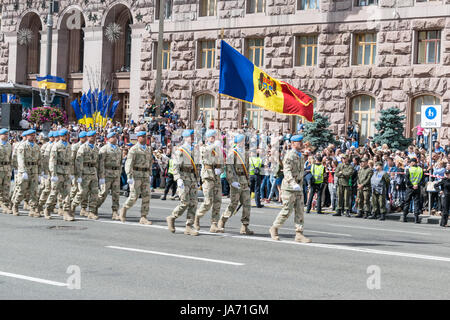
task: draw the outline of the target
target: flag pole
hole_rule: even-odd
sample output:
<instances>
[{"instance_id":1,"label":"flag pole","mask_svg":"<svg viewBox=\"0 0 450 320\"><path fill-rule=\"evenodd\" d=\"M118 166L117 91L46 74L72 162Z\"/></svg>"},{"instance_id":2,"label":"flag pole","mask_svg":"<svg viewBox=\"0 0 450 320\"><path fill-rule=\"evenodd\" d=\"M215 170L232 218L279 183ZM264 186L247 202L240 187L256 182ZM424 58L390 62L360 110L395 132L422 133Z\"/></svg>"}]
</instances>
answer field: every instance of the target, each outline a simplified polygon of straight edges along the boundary
<instances>
[{"instance_id":1,"label":"flag pole","mask_svg":"<svg viewBox=\"0 0 450 320\"><path fill-rule=\"evenodd\" d=\"M218 111L217 120L216 129L220 130L220 121L221 103L221 96L219 92L218 95L218 104L217 113ZM222 28L221 31L221 35L220 37L222 41L224 38L224 28Z\"/></svg>"}]
</instances>

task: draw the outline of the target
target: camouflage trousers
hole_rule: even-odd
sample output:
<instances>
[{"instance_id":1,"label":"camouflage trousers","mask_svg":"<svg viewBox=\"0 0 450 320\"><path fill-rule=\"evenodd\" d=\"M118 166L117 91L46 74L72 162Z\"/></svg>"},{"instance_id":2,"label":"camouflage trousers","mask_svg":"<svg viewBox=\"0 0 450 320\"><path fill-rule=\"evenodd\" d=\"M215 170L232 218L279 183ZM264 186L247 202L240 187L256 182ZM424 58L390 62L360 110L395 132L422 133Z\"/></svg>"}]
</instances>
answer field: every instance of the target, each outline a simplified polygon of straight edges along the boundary
<instances>
[{"instance_id":1,"label":"camouflage trousers","mask_svg":"<svg viewBox=\"0 0 450 320\"><path fill-rule=\"evenodd\" d=\"M89 212L95 214L97 213L97 205L99 189L98 186L98 180L97 175L86 175L82 177L82 182L78 184L78 191L71 205L71 209L73 210L83 202L81 201L86 201L86 208L90 207L89 208Z\"/></svg>"},{"instance_id":2,"label":"camouflage trousers","mask_svg":"<svg viewBox=\"0 0 450 320\"><path fill-rule=\"evenodd\" d=\"M50 194L51 188L51 183L50 178L44 179L43 177L41 180L40 187L41 191L39 201L39 208L42 209L46 203Z\"/></svg>"},{"instance_id":3,"label":"camouflage trousers","mask_svg":"<svg viewBox=\"0 0 450 320\"><path fill-rule=\"evenodd\" d=\"M71 181L69 175L58 175L58 181L54 182L51 181L51 189L50 193L46 202L46 208L49 212L53 211L59 198L61 199L59 207L66 211L70 211L70 203L69 194L71 186Z\"/></svg>"},{"instance_id":4,"label":"camouflage trousers","mask_svg":"<svg viewBox=\"0 0 450 320\"><path fill-rule=\"evenodd\" d=\"M304 225L304 200L302 191L294 191L282 190L281 195L282 205L283 205L282 209L276 218L273 224L274 227L279 228L284 224L294 210L294 220L296 231L303 231Z\"/></svg>"},{"instance_id":5,"label":"camouflage trousers","mask_svg":"<svg viewBox=\"0 0 450 320\"><path fill-rule=\"evenodd\" d=\"M241 189L234 188L230 184L230 201L231 201L226 210L223 214L223 217L227 219L231 217L238 207L239 203L243 204L242 205L242 213L241 220L242 224L247 225L249 224L250 219L251 199L249 186L241 184Z\"/></svg>"},{"instance_id":6,"label":"camouflage trousers","mask_svg":"<svg viewBox=\"0 0 450 320\"><path fill-rule=\"evenodd\" d=\"M386 209L386 197L384 194L380 194L374 191L372 195L372 213L379 214L385 214L387 210Z\"/></svg>"},{"instance_id":7,"label":"camouflage trousers","mask_svg":"<svg viewBox=\"0 0 450 320\"><path fill-rule=\"evenodd\" d=\"M70 202L72 203L76 196L79 190L79 187L77 182L75 178L72 182L72 185L69 196ZM87 209L87 201L86 199L82 199L81 206L81 208L86 209Z\"/></svg>"},{"instance_id":8,"label":"camouflage trousers","mask_svg":"<svg viewBox=\"0 0 450 320\"><path fill-rule=\"evenodd\" d=\"M107 197L109 193L110 192L111 192L112 198L112 210L114 211L118 211L119 207L120 191L120 176L119 176L115 178L105 178L105 184L101 186L100 191L99 197L97 205L99 207L103 204Z\"/></svg>"},{"instance_id":9,"label":"camouflage trousers","mask_svg":"<svg viewBox=\"0 0 450 320\"><path fill-rule=\"evenodd\" d=\"M18 174L16 178L17 179L16 184L16 193L13 200L13 206L18 207L22 200L28 201L29 206L34 210L38 210L38 191L39 185L38 178L38 174L29 174L27 180L23 179L21 174Z\"/></svg>"},{"instance_id":10,"label":"camouflage trousers","mask_svg":"<svg viewBox=\"0 0 450 320\"><path fill-rule=\"evenodd\" d=\"M9 171L3 171L5 172L0 172L0 204L4 205L8 207L9 207L11 203L10 196L10 192L11 172Z\"/></svg>"},{"instance_id":11,"label":"camouflage trousers","mask_svg":"<svg viewBox=\"0 0 450 320\"><path fill-rule=\"evenodd\" d=\"M197 181L189 181L185 180L184 183L184 189L178 188L177 191L180 197L180 203L173 211L171 215L175 219L179 217L187 210L186 225L193 225L197 207L198 203L197 190Z\"/></svg>"},{"instance_id":12,"label":"camouflage trousers","mask_svg":"<svg viewBox=\"0 0 450 320\"><path fill-rule=\"evenodd\" d=\"M141 195L142 200L141 207L141 217L145 217L148 215L149 211L150 199L151 195L150 190L150 182L149 178L135 178L134 183L130 185L130 193L128 198L124 204L124 208L129 209L134 205ZM119 180L116 180L118 184L119 184Z\"/></svg>"},{"instance_id":13,"label":"camouflage trousers","mask_svg":"<svg viewBox=\"0 0 450 320\"><path fill-rule=\"evenodd\" d=\"M212 215L211 222L218 222L220 215L220 211L222 200L222 196L221 191L222 193L221 183L220 179L204 179L203 182L202 187L204 195L204 202L200 206L197 211L196 216L203 217L212 207Z\"/></svg>"},{"instance_id":14,"label":"camouflage trousers","mask_svg":"<svg viewBox=\"0 0 450 320\"><path fill-rule=\"evenodd\" d=\"M361 214L362 211L366 212L370 212L371 208L370 197L371 199L371 190L369 189L359 189L357 193L357 195L358 209Z\"/></svg>"},{"instance_id":15,"label":"camouflage trousers","mask_svg":"<svg viewBox=\"0 0 450 320\"><path fill-rule=\"evenodd\" d=\"M344 186L338 185L337 190L337 205L336 209L339 210L343 210L341 209L347 210L351 210L351 203L352 187L348 186Z\"/></svg>"}]
</instances>

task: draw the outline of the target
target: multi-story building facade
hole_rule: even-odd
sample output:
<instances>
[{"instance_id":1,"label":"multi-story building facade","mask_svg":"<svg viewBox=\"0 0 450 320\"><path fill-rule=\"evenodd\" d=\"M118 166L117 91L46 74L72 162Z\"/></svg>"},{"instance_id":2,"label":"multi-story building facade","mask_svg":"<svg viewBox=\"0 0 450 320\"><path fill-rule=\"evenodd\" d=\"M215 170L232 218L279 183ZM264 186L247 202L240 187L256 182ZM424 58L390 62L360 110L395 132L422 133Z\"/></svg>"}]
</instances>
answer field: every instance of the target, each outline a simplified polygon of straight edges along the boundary
<instances>
[{"instance_id":1,"label":"multi-story building facade","mask_svg":"<svg viewBox=\"0 0 450 320\"><path fill-rule=\"evenodd\" d=\"M163 64L163 94L172 98L183 119L192 125L202 111L209 122L217 117L221 37L274 77L285 81L306 92L316 101L315 110L327 114L336 133L343 134L349 121L357 121L361 126L362 138L374 134L374 126L382 109L394 106L400 108L406 117L406 136L420 121L420 105L425 104L442 104L444 125L439 132L440 138L447 142L450 137L449 98L447 87L450 83L450 0L201 0L166 0L164 31ZM87 90L94 77L110 80L114 94L122 101L117 119L136 119L142 113L146 101L153 97L156 75L156 47L159 23L159 0L87 0L73 1L61 0L59 11L54 17L52 74L66 78L72 99ZM45 1L8 0L3 3L0 39L0 81L34 84L36 74L44 74L46 50ZM245 122L257 129L271 129L294 130L299 122L295 117L276 114L229 98L221 98L221 128L238 128ZM121 26L115 42L110 39L116 25ZM23 29L32 34L26 42Z\"/></svg>"}]
</instances>

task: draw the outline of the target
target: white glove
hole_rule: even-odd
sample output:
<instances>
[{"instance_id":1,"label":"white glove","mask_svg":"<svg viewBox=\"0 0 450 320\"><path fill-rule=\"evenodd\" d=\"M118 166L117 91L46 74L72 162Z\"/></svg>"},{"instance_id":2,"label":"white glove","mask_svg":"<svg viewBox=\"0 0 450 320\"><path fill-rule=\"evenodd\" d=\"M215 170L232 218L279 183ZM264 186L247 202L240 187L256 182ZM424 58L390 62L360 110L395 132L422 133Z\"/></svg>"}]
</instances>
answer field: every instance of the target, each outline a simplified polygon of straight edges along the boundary
<instances>
[{"instance_id":1,"label":"white glove","mask_svg":"<svg viewBox=\"0 0 450 320\"><path fill-rule=\"evenodd\" d=\"M301 188L299 184L295 184L293 187L293 190L296 191L301 191Z\"/></svg>"},{"instance_id":2,"label":"white glove","mask_svg":"<svg viewBox=\"0 0 450 320\"><path fill-rule=\"evenodd\" d=\"M52 176L51 179L52 182L56 182L60 179L56 176Z\"/></svg>"},{"instance_id":3,"label":"white glove","mask_svg":"<svg viewBox=\"0 0 450 320\"><path fill-rule=\"evenodd\" d=\"M127 182L128 185L133 185L134 183L134 179L128 179Z\"/></svg>"},{"instance_id":4,"label":"white glove","mask_svg":"<svg viewBox=\"0 0 450 320\"><path fill-rule=\"evenodd\" d=\"M28 180L28 178L29 178L27 173L25 172L23 173L22 174L22 179L24 180Z\"/></svg>"},{"instance_id":5,"label":"white glove","mask_svg":"<svg viewBox=\"0 0 450 320\"><path fill-rule=\"evenodd\" d=\"M222 142L220 140L216 140L214 143L214 146L217 147L221 148L222 146Z\"/></svg>"},{"instance_id":6,"label":"white glove","mask_svg":"<svg viewBox=\"0 0 450 320\"><path fill-rule=\"evenodd\" d=\"M105 183L105 179L99 179L99 185L104 185Z\"/></svg>"},{"instance_id":7,"label":"white glove","mask_svg":"<svg viewBox=\"0 0 450 320\"><path fill-rule=\"evenodd\" d=\"M177 185L179 187L177 188L184 189L184 183L182 179L178 179L177 181Z\"/></svg>"},{"instance_id":8,"label":"white glove","mask_svg":"<svg viewBox=\"0 0 450 320\"><path fill-rule=\"evenodd\" d=\"M215 174L218 175L219 175L223 172L222 171L220 168L216 168L215 170Z\"/></svg>"},{"instance_id":9,"label":"white glove","mask_svg":"<svg viewBox=\"0 0 450 320\"><path fill-rule=\"evenodd\" d=\"M230 185L233 187L237 189L240 189L241 187L240 183L238 182L234 182Z\"/></svg>"},{"instance_id":10,"label":"white glove","mask_svg":"<svg viewBox=\"0 0 450 320\"><path fill-rule=\"evenodd\" d=\"M81 179L83 178L78 178L77 181L78 184L81 184L83 180Z\"/></svg>"}]
</instances>

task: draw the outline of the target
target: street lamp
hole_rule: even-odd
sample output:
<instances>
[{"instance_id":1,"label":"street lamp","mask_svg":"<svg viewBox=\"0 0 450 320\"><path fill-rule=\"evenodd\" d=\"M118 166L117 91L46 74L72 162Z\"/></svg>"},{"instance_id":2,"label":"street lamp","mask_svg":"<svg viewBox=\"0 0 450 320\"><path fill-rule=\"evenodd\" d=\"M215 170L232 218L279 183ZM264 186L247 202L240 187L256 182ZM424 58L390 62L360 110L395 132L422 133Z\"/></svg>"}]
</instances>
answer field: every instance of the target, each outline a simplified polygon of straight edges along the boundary
<instances>
[{"instance_id":1,"label":"street lamp","mask_svg":"<svg viewBox=\"0 0 450 320\"><path fill-rule=\"evenodd\" d=\"M53 25L53 13L58 11L59 3L55 0L49 0L48 12L47 19L47 41L46 64L46 70L45 76L51 75L51 65L52 47ZM45 107L49 107L53 100L55 95L54 91L50 92L46 87L43 91L41 89L40 95Z\"/></svg>"},{"instance_id":2,"label":"street lamp","mask_svg":"<svg viewBox=\"0 0 450 320\"><path fill-rule=\"evenodd\" d=\"M159 107L156 111L156 115L160 117L161 109L161 92L162 70L162 56L163 44L164 22L165 4L165 0L160 0L159 15L159 30L157 48L157 73L156 78L155 99L155 103L158 103Z\"/></svg>"}]
</instances>

